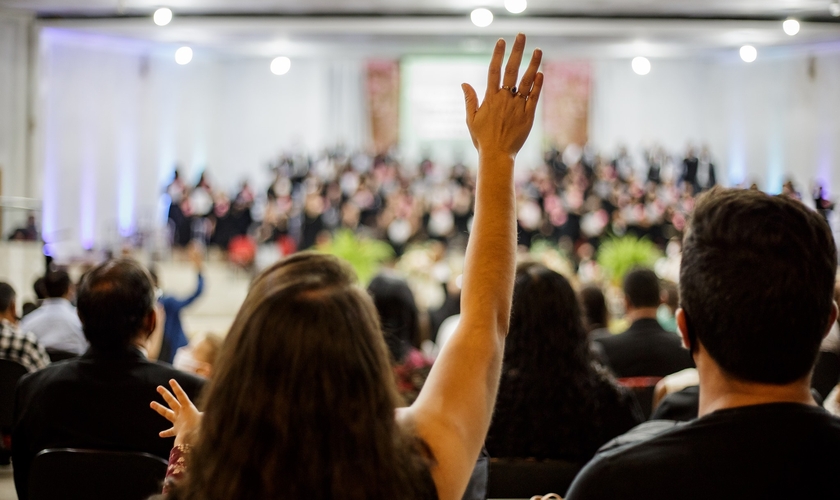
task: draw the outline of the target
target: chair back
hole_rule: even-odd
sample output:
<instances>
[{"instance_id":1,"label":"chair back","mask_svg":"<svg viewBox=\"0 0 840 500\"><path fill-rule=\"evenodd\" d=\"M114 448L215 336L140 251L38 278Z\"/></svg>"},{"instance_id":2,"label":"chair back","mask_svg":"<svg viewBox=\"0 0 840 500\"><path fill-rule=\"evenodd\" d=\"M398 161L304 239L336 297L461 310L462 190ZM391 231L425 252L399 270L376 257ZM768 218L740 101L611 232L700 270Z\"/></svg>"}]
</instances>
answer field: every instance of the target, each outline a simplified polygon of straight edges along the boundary
<instances>
[{"instance_id":1,"label":"chair back","mask_svg":"<svg viewBox=\"0 0 840 500\"><path fill-rule=\"evenodd\" d=\"M28 488L30 500L81 500L98 499L121 500L144 500L153 495L161 492L162 484L166 474L167 462L161 458L146 453L132 452L120 452L63 448L61 449L46 449L37 454L31 465Z\"/></svg>"},{"instance_id":2,"label":"chair back","mask_svg":"<svg viewBox=\"0 0 840 500\"><path fill-rule=\"evenodd\" d=\"M5 359L0 359L0 431L7 431L14 425L14 414L15 392L18 381L29 371L22 365L14 361Z\"/></svg>"},{"instance_id":3,"label":"chair back","mask_svg":"<svg viewBox=\"0 0 840 500\"><path fill-rule=\"evenodd\" d=\"M554 460L539 461L524 459L491 459L490 463L487 490L487 498L494 499L526 498L551 492L564 496L583 464Z\"/></svg>"},{"instance_id":4,"label":"chair back","mask_svg":"<svg viewBox=\"0 0 840 500\"><path fill-rule=\"evenodd\" d=\"M645 420L649 419L653 411L653 402L656 385L663 377L629 377L618 379L619 384L629 389L634 395L643 413Z\"/></svg>"}]
</instances>

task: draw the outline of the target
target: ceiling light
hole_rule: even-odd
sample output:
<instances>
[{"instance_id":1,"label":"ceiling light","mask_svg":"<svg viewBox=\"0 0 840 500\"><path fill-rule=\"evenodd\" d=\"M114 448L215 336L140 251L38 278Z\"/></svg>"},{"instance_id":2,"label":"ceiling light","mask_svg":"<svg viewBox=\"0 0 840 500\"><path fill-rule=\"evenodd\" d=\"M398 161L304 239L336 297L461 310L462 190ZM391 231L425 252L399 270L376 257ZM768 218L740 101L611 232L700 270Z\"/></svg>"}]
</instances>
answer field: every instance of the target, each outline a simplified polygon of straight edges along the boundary
<instances>
[{"instance_id":1,"label":"ceiling light","mask_svg":"<svg viewBox=\"0 0 840 500\"><path fill-rule=\"evenodd\" d=\"M490 25L493 21L493 16L492 12L485 8L477 8L471 12L470 16L473 24L479 27L486 27Z\"/></svg>"},{"instance_id":2,"label":"ceiling light","mask_svg":"<svg viewBox=\"0 0 840 500\"><path fill-rule=\"evenodd\" d=\"M525 11L527 7L527 0L505 0L505 7L510 13L517 14L521 13Z\"/></svg>"},{"instance_id":3,"label":"ceiling light","mask_svg":"<svg viewBox=\"0 0 840 500\"><path fill-rule=\"evenodd\" d=\"M755 47L750 45L745 45L740 48L740 55L741 59L745 62L750 63L756 60L757 56L757 51Z\"/></svg>"},{"instance_id":4,"label":"ceiling light","mask_svg":"<svg viewBox=\"0 0 840 500\"><path fill-rule=\"evenodd\" d=\"M183 46L178 49L175 54L175 61L180 65L186 65L191 61L193 56L193 52L191 48L186 46Z\"/></svg>"},{"instance_id":5,"label":"ceiling light","mask_svg":"<svg viewBox=\"0 0 840 500\"><path fill-rule=\"evenodd\" d=\"M647 58L643 57L637 57L632 60L631 66L634 72L639 75L647 75L651 70L651 63Z\"/></svg>"},{"instance_id":6,"label":"ceiling light","mask_svg":"<svg viewBox=\"0 0 840 500\"><path fill-rule=\"evenodd\" d=\"M829 11L832 16L836 17L840 17L840 0L834 0L829 6Z\"/></svg>"},{"instance_id":7,"label":"ceiling light","mask_svg":"<svg viewBox=\"0 0 840 500\"><path fill-rule=\"evenodd\" d=\"M270 65L270 69L273 74L278 75L283 75L289 72L291 65L291 61L288 57L283 56L274 58Z\"/></svg>"},{"instance_id":8,"label":"ceiling light","mask_svg":"<svg viewBox=\"0 0 840 500\"><path fill-rule=\"evenodd\" d=\"M793 19L787 19L783 24L783 29L786 34L790 36L796 35L800 30L800 24L797 20Z\"/></svg>"},{"instance_id":9,"label":"ceiling light","mask_svg":"<svg viewBox=\"0 0 840 500\"><path fill-rule=\"evenodd\" d=\"M168 8L163 7L156 10L153 16L154 23L160 26L164 26L170 23L172 19L173 15L172 11Z\"/></svg>"}]
</instances>

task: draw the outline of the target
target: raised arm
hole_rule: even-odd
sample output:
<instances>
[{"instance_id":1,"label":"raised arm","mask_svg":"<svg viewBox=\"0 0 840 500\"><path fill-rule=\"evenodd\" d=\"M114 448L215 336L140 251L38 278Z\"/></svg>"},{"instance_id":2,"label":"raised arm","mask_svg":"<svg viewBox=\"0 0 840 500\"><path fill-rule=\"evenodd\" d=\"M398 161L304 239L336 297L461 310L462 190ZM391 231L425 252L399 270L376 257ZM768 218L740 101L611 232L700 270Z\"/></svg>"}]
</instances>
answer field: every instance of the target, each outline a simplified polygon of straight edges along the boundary
<instances>
[{"instance_id":1,"label":"raised arm","mask_svg":"<svg viewBox=\"0 0 840 500\"><path fill-rule=\"evenodd\" d=\"M475 89L464 83L468 127L479 155L474 224L467 249L461 301L461 320L458 328L440 354L415 404L398 416L401 422L414 428L430 447L437 463L432 472L440 499L459 499L463 494L488 430L497 391L505 338L508 329L515 270L516 236L514 185L513 179L514 159L530 133L544 77L538 70L542 54L539 49L534 51L530 64L517 88L517 79L525 44L525 35L519 34L503 74L504 40L497 42L489 68L488 83L483 103L479 106Z\"/></svg>"}]
</instances>

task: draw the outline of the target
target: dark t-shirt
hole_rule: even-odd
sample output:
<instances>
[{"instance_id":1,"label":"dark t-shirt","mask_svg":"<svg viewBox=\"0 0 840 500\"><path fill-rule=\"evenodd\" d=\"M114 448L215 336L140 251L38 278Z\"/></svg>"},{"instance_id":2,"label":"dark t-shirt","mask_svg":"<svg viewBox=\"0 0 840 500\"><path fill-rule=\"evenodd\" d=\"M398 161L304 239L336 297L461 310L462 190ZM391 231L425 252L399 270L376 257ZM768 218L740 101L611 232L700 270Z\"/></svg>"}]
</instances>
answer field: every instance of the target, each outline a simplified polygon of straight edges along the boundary
<instances>
[{"instance_id":1,"label":"dark t-shirt","mask_svg":"<svg viewBox=\"0 0 840 500\"><path fill-rule=\"evenodd\" d=\"M607 499L619 498L623 500L690 499L747 499L840 498L838 475L840 468L840 419L833 417L821 408L789 403L777 403L722 410L670 430L652 439L599 453L577 477L565 500Z\"/></svg>"}]
</instances>

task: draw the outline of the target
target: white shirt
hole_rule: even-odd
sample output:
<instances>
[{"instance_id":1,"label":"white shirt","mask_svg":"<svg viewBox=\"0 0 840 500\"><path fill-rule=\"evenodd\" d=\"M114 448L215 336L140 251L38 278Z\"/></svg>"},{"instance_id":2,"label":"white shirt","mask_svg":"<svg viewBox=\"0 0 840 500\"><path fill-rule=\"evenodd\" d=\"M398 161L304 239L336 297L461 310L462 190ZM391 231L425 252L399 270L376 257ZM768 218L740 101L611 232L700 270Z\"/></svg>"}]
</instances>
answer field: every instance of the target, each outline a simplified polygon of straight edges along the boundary
<instances>
[{"instance_id":1,"label":"white shirt","mask_svg":"<svg viewBox=\"0 0 840 500\"><path fill-rule=\"evenodd\" d=\"M22 319L20 326L20 330L31 332L35 335L42 346L47 349L53 349L82 355L88 348L88 343L82 331L82 324L78 317L76 309L68 300L61 298L45 299L40 307Z\"/></svg>"}]
</instances>

